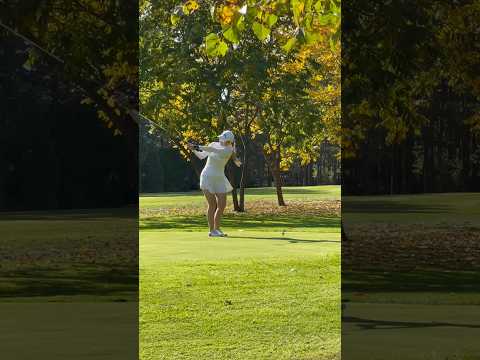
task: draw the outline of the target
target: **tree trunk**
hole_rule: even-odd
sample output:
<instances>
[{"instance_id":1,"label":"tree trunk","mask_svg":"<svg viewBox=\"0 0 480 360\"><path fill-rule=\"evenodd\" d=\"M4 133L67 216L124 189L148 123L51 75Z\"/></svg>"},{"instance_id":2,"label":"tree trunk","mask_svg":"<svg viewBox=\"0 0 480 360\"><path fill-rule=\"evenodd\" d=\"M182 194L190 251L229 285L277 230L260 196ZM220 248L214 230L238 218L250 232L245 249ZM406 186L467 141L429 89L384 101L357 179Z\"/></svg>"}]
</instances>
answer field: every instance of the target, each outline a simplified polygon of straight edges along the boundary
<instances>
[{"instance_id":1,"label":"tree trunk","mask_svg":"<svg viewBox=\"0 0 480 360\"><path fill-rule=\"evenodd\" d=\"M243 164L241 169L242 175L241 174L240 188L239 211L243 212L244 210L245 212L245 189L246 185L247 169L247 160L245 155Z\"/></svg>"},{"instance_id":2,"label":"tree trunk","mask_svg":"<svg viewBox=\"0 0 480 360\"><path fill-rule=\"evenodd\" d=\"M463 142L461 149L462 168L461 171L462 185L461 187L463 191L471 191L471 161L471 139L470 130L465 125L463 129L463 134L462 138Z\"/></svg>"},{"instance_id":3,"label":"tree trunk","mask_svg":"<svg viewBox=\"0 0 480 360\"><path fill-rule=\"evenodd\" d=\"M393 195L395 192L395 175L396 155L396 148L395 144L392 144L391 147L392 151L391 152L390 174L390 179L389 183L390 187L389 191L390 195Z\"/></svg>"},{"instance_id":4,"label":"tree trunk","mask_svg":"<svg viewBox=\"0 0 480 360\"><path fill-rule=\"evenodd\" d=\"M237 189L237 185L235 177L234 169L232 163L229 163L227 168L229 180L233 188L232 193L232 198L234 209L234 211L239 212L241 212L239 205Z\"/></svg>"},{"instance_id":5,"label":"tree trunk","mask_svg":"<svg viewBox=\"0 0 480 360\"><path fill-rule=\"evenodd\" d=\"M265 158L269 165L271 173L273 177L276 190L277 197L277 201L279 206L286 206L283 196L281 176L280 171L280 154L278 149L274 154L270 155L270 156L264 153Z\"/></svg>"},{"instance_id":6,"label":"tree trunk","mask_svg":"<svg viewBox=\"0 0 480 360\"><path fill-rule=\"evenodd\" d=\"M281 183L281 178L280 173L279 171L275 171L274 177L276 190L277 196L277 201L279 206L286 206L286 204L284 200L283 195Z\"/></svg>"},{"instance_id":7,"label":"tree trunk","mask_svg":"<svg viewBox=\"0 0 480 360\"><path fill-rule=\"evenodd\" d=\"M424 150L423 169L423 193L433 192L433 170L434 166L433 161L433 144L432 137L433 133L432 124L427 124L423 130L423 146Z\"/></svg>"}]
</instances>

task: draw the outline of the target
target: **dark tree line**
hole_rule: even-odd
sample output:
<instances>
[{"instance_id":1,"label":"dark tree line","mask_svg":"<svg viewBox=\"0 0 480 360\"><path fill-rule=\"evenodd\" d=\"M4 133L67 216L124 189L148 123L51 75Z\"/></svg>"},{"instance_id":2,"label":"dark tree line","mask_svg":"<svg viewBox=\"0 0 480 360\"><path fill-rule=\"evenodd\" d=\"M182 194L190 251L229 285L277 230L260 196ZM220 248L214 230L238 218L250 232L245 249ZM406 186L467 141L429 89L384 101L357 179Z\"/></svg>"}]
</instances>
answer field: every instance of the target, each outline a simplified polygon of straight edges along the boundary
<instances>
[{"instance_id":1,"label":"dark tree line","mask_svg":"<svg viewBox=\"0 0 480 360\"><path fill-rule=\"evenodd\" d=\"M416 134L410 130L404 141L398 144L385 144L385 131L374 129L368 131L367 140L359 147L359 156L353 160L345 160L344 166L348 169L345 175L346 186L352 193L377 194L425 193L436 192L461 191L480 191L480 146L478 139L465 122L467 117L469 104L463 99L458 99L446 90L445 95L437 94L439 103L434 105L437 109L432 109L424 115L431 120Z\"/></svg>"},{"instance_id":2,"label":"dark tree line","mask_svg":"<svg viewBox=\"0 0 480 360\"><path fill-rule=\"evenodd\" d=\"M198 189L199 175L204 163L194 158L187 162L171 144L161 131L152 128L148 126L142 126L140 130L139 164L140 168L139 176L140 192L165 192L186 191ZM297 159L293 163L289 169L281 172L282 184L288 186L305 186L331 184L339 184L341 180L340 175L341 168L338 156L338 147L323 142L320 146L320 157L314 162L304 165ZM246 149L243 149L243 144L237 144L237 150L240 158L243 158L243 152L247 153L248 159L245 179L246 187L270 187L274 185L273 175L261 150L261 137L256 140L249 140L245 142ZM240 170L230 161L225 172L230 181L238 190L242 175ZM234 201L237 200L234 192Z\"/></svg>"},{"instance_id":3,"label":"dark tree line","mask_svg":"<svg viewBox=\"0 0 480 360\"><path fill-rule=\"evenodd\" d=\"M28 47L24 42L4 31L0 31L1 52L0 73L0 151L0 210L21 210L100 207L113 207L137 202L135 184L128 180L131 176L130 172L131 154L124 136L114 136L113 132L99 120L94 109L81 104L82 96L72 90L71 84L64 79L63 72L47 63L38 63L34 72L24 65L28 58Z\"/></svg>"},{"instance_id":4,"label":"dark tree line","mask_svg":"<svg viewBox=\"0 0 480 360\"><path fill-rule=\"evenodd\" d=\"M480 190L480 152L478 67L478 20L480 12L470 1L458 1L453 4L423 0L408 6L402 2L354 2L345 10L342 44L342 133L344 137L343 168L344 194L390 194Z\"/></svg>"}]
</instances>

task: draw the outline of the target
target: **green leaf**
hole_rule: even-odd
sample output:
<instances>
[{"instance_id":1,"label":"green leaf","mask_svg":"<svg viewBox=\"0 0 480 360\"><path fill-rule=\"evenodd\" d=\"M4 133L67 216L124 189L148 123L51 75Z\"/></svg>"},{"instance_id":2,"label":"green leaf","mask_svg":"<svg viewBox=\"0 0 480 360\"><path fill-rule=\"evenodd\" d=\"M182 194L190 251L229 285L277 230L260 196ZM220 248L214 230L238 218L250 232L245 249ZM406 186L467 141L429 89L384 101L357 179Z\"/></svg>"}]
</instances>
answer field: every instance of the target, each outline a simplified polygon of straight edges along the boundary
<instances>
[{"instance_id":1,"label":"green leaf","mask_svg":"<svg viewBox=\"0 0 480 360\"><path fill-rule=\"evenodd\" d=\"M330 0L330 10L333 12L337 12L339 8L338 7L335 1L334 0Z\"/></svg>"},{"instance_id":2,"label":"green leaf","mask_svg":"<svg viewBox=\"0 0 480 360\"><path fill-rule=\"evenodd\" d=\"M323 7L322 0L320 0L316 2L314 6L315 9L319 14L323 12Z\"/></svg>"},{"instance_id":3,"label":"green leaf","mask_svg":"<svg viewBox=\"0 0 480 360\"><path fill-rule=\"evenodd\" d=\"M277 16L274 14L270 14L267 18L266 20L267 24L271 29L273 27L278 20L278 16Z\"/></svg>"},{"instance_id":4,"label":"green leaf","mask_svg":"<svg viewBox=\"0 0 480 360\"><path fill-rule=\"evenodd\" d=\"M212 33L208 35L207 36L205 40L206 46L206 51L208 56L216 56L216 50L219 44L220 40L217 34Z\"/></svg>"},{"instance_id":5,"label":"green leaf","mask_svg":"<svg viewBox=\"0 0 480 360\"><path fill-rule=\"evenodd\" d=\"M28 60L23 64L23 68L28 71L31 71L32 70L32 66L30 60Z\"/></svg>"},{"instance_id":6,"label":"green leaf","mask_svg":"<svg viewBox=\"0 0 480 360\"><path fill-rule=\"evenodd\" d=\"M321 15L323 16L319 16L318 21L319 19L319 24L323 26L326 25L328 25L331 21L331 16L329 15Z\"/></svg>"},{"instance_id":7,"label":"green leaf","mask_svg":"<svg viewBox=\"0 0 480 360\"><path fill-rule=\"evenodd\" d=\"M223 36L228 40L233 43L237 44L239 41L239 37L237 32L236 29L231 26L230 26L223 32Z\"/></svg>"},{"instance_id":8,"label":"green leaf","mask_svg":"<svg viewBox=\"0 0 480 360\"><path fill-rule=\"evenodd\" d=\"M176 26L180 19L180 16L176 15L177 14L172 14L170 18L171 22L173 26Z\"/></svg>"},{"instance_id":9,"label":"green leaf","mask_svg":"<svg viewBox=\"0 0 480 360\"><path fill-rule=\"evenodd\" d=\"M269 29L262 24L258 22L255 21L252 26L252 29L255 34L259 40L263 41L268 38L268 37L270 34L270 29Z\"/></svg>"},{"instance_id":10,"label":"green leaf","mask_svg":"<svg viewBox=\"0 0 480 360\"><path fill-rule=\"evenodd\" d=\"M310 13L305 16L304 23L305 28L309 31L311 31L312 27L313 17L314 16Z\"/></svg>"},{"instance_id":11,"label":"green leaf","mask_svg":"<svg viewBox=\"0 0 480 360\"><path fill-rule=\"evenodd\" d=\"M222 40L221 40L217 34L212 33L207 36L205 40L206 46L206 51L207 55L212 57L221 56L225 56L228 51L228 45Z\"/></svg>"},{"instance_id":12,"label":"green leaf","mask_svg":"<svg viewBox=\"0 0 480 360\"><path fill-rule=\"evenodd\" d=\"M247 14L246 16L248 20L250 20L254 19L257 15L258 12L257 7L253 6L249 6L247 9Z\"/></svg>"},{"instance_id":13,"label":"green leaf","mask_svg":"<svg viewBox=\"0 0 480 360\"><path fill-rule=\"evenodd\" d=\"M225 56L228 51L228 45L224 41L220 41L219 46L218 44L217 51L218 55Z\"/></svg>"},{"instance_id":14,"label":"green leaf","mask_svg":"<svg viewBox=\"0 0 480 360\"><path fill-rule=\"evenodd\" d=\"M304 32L305 42L309 45L316 43L319 39L318 34L317 34L313 32L306 31Z\"/></svg>"},{"instance_id":15,"label":"green leaf","mask_svg":"<svg viewBox=\"0 0 480 360\"><path fill-rule=\"evenodd\" d=\"M296 38L292 38L288 40L286 44L282 46L282 48L286 53L290 52L295 45L297 41L297 39Z\"/></svg>"},{"instance_id":16,"label":"green leaf","mask_svg":"<svg viewBox=\"0 0 480 360\"><path fill-rule=\"evenodd\" d=\"M236 20L235 26L238 31L240 32L244 31L245 27L245 17L243 16L239 16Z\"/></svg>"},{"instance_id":17,"label":"green leaf","mask_svg":"<svg viewBox=\"0 0 480 360\"><path fill-rule=\"evenodd\" d=\"M293 13L294 23L297 25L299 25L300 19L300 17L304 9L304 2L301 0L291 0L291 8Z\"/></svg>"},{"instance_id":18,"label":"green leaf","mask_svg":"<svg viewBox=\"0 0 480 360\"><path fill-rule=\"evenodd\" d=\"M305 7L305 11L306 13L310 13L312 12L312 8L313 0L306 0Z\"/></svg>"},{"instance_id":19,"label":"green leaf","mask_svg":"<svg viewBox=\"0 0 480 360\"><path fill-rule=\"evenodd\" d=\"M335 43L334 39L330 38L329 39L329 44L331 51L335 51Z\"/></svg>"}]
</instances>

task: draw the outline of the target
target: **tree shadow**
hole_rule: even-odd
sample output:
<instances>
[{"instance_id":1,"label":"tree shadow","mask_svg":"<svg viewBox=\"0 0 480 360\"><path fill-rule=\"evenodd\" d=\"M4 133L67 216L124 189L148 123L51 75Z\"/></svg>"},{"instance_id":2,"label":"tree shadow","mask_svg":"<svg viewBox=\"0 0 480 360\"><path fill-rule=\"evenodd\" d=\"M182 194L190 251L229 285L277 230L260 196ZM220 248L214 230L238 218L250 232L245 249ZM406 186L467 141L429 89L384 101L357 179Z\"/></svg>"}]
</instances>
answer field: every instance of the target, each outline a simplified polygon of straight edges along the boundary
<instances>
[{"instance_id":1,"label":"tree shadow","mask_svg":"<svg viewBox=\"0 0 480 360\"><path fill-rule=\"evenodd\" d=\"M340 217L305 216L257 215L246 215L238 216L227 214L222 220L222 225L225 227L248 229L265 228L266 227L274 229L315 228L340 228ZM178 216L145 218L140 221L140 230L159 230L163 229L190 230L194 230L207 226L207 222L204 215L194 215L190 216Z\"/></svg>"},{"instance_id":2,"label":"tree shadow","mask_svg":"<svg viewBox=\"0 0 480 360\"><path fill-rule=\"evenodd\" d=\"M201 191L197 190L191 190L193 191L179 192L175 192L155 193L143 193L139 194L139 197L155 197L162 198L176 197L195 196L195 195L199 196L204 194Z\"/></svg>"},{"instance_id":3,"label":"tree shadow","mask_svg":"<svg viewBox=\"0 0 480 360\"><path fill-rule=\"evenodd\" d=\"M326 195L330 195L328 191L322 191L315 187L310 188L308 187L289 187L287 186L282 188L284 195L294 194L297 195L313 195L311 194L320 195L324 194ZM181 192L153 193L141 193L139 197L176 197L181 196L202 195L202 192L197 190L191 190L193 191ZM275 187L261 187L259 188L246 188L245 192L247 196L251 195L255 196L262 195L267 195L276 196L276 191Z\"/></svg>"},{"instance_id":4,"label":"tree shadow","mask_svg":"<svg viewBox=\"0 0 480 360\"><path fill-rule=\"evenodd\" d=\"M326 194L330 194L327 192L323 192L317 188L312 188L304 187L300 188L296 187L283 187L282 189L284 195L288 195L292 194L299 195L310 195L314 194L317 195ZM269 195L276 196L276 189L273 187L269 188L252 188L246 189L246 195Z\"/></svg>"},{"instance_id":5,"label":"tree shadow","mask_svg":"<svg viewBox=\"0 0 480 360\"><path fill-rule=\"evenodd\" d=\"M104 267L99 266L95 267L72 267L68 268L45 268L25 269L0 273L0 298L25 297L74 296L80 295L99 296L114 296L125 297L127 293L131 296L138 293L138 270L129 267L121 268Z\"/></svg>"},{"instance_id":6,"label":"tree shadow","mask_svg":"<svg viewBox=\"0 0 480 360\"><path fill-rule=\"evenodd\" d=\"M95 221L109 219L113 220L138 219L138 209L130 207L124 207L126 208L100 209L57 210L47 211L30 211L8 212L0 212L0 220L3 221L53 221L71 221L86 220Z\"/></svg>"},{"instance_id":7,"label":"tree shadow","mask_svg":"<svg viewBox=\"0 0 480 360\"><path fill-rule=\"evenodd\" d=\"M345 199L342 203L342 213L360 213L364 214L375 213L400 213L409 214L413 213L424 214L435 214L448 213L451 209L450 207L442 205L425 205L412 202L400 202L375 200L369 201L351 200Z\"/></svg>"},{"instance_id":8,"label":"tree shadow","mask_svg":"<svg viewBox=\"0 0 480 360\"><path fill-rule=\"evenodd\" d=\"M367 319L356 317L346 316L342 316L342 323L353 323L355 324L364 330L385 330L404 329L423 328L446 327L454 327L465 328L480 329L480 325L476 324L460 324L444 322L413 322L403 321L381 320L377 320Z\"/></svg>"},{"instance_id":9,"label":"tree shadow","mask_svg":"<svg viewBox=\"0 0 480 360\"><path fill-rule=\"evenodd\" d=\"M346 291L367 293L396 292L431 292L436 293L440 292L455 293L480 293L480 270L476 271L447 271L440 269L428 269L430 270L394 271L380 271L376 270L368 271L342 271L342 290Z\"/></svg>"},{"instance_id":10,"label":"tree shadow","mask_svg":"<svg viewBox=\"0 0 480 360\"><path fill-rule=\"evenodd\" d=\"M287 237L265 237L243 236L227 236L230 238L248 239L261 240L266 240L283 241L287 241L290 243L335 243L340 244L340 239L339 241L329 240L314 240L298 239Z\"/></svg>"}]
</instances>

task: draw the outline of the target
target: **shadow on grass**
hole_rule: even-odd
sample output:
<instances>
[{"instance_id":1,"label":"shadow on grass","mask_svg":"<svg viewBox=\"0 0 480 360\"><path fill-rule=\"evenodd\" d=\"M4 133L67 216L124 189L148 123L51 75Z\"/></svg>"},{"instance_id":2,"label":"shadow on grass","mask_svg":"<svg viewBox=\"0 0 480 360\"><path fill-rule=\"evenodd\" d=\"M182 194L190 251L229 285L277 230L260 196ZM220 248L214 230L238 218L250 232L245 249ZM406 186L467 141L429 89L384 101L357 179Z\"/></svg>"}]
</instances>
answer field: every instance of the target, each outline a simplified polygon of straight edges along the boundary
<instances>
[{"instance_id":1,"label":"shadow on grass","mask_svg":"<svg viewBox=\"0 0 480 360\"><path fill-rule=\"evenodd\" d=\"M247 215L237 216L227 215L221 220L224 227L248 229L265 228L277 229L308 228L340 228L340 217L325 217L319 216L315 217L309 216L287 216ZM194 230L207 227L207 222L205 216L201 215L193 215L188 217L184 216L175 216L152 218L145 218L140 221L140 230L172 229L181 230Z\"/></svg>"},{"instance_id":2,"label":"shadow on grass","mask_svg":"<svg viewBox=\"0 0 480 360\"><path fill-rule=\"evenodd\" d=\"M480 325L476 324L462 324L443 322L414 322L400 321L378 320L366 319L362 318L345 316L346 317L342 317L342 322L349 323L354 323L358 326L365 330L373 330L404 329L423 328L446 327L454 327L467 328L480 329Z\"/></svg>"},{"instance_id":3,"label":"shadow on grass","mask_svg":"<svg viewBox=\"0 0 480 360\"><path fill-rule=\"evenodd\" d=\"M119 294L131 293L131 295L135 295L138 291L138 270L131 268L117 269L97 267L88 267L74 268L65 266L65 268L52 268L16 270L5 272L0 272L0 298L22 297L57 296L74 296L79 295L102 296L115 296Z\"/></svg>"},{"instance_id":4,"label":"shadow on grass","mask_svg":"<svg viewBox=\"0 0 480 360\"><path fill-rule=\"evenodd\" d=\"M303 188L295 187L283 187L283 191L284 195L296 194L301 195L330 195L330 191L322 191L322 187L301 187ZM140 194L140 197L174 197L183 196L202 195L202 191L195 190L194 191L165 193L144 193ZM273 187L266 187L262 188L246 188L246 195L267 195L276 196L276 189ZM332 196L335 194L331 194Z\"/></svg>"},{"instance_id":5,"label":"shadow on grass","mask_svg":"<svg viewBox=\"0 0 480 360\"><path fill-rule=\"evenodd\" d=\"M156 197L163 198L176 197L180 197L202 195L202 192L197 190L191 190L193 191L179 192L175 192L155 193L143 193L139 194L139 197Z\"/></svg>"},{"instance_id":6,"label":"shadow on grass","mask_svg":"<svg viewBox=\"0 0 480 360\"><path fill-rule=\"evenodd\" d=\"M298 239L287 237L258 237L238 236L228 236L229 238L242 239L266 240L284 241L288 241L290 243L335 243L339 244L340 242L341 241L325 240L312 240Z\"/></svg>"},{"instance_id":7,"label":"shadow on grass","mask_svg":"<svg viewBox=\"0 0 480 360\"><path fill-rule=\"evenodd\" d=\"M124 207L126 208L104 209L54 210L50 211L0 212L0 221L24 221L28 220L39 221L67 221L74 220L72 221L85 220L103 220L107 219L116 220L122 220L129 219L133 220L138 218L138 210L134 207Z\"/></svg>"},{"instance_id":8,"label":"shadow on grass","mask_svg":"<svg viewBox=\"0 0 480 360\"><path fill-rule=\"evenodd\" d=\"M453 271L431 270L414 270L416 271L403 272L363 271L342 271L342 291L351 292L373 293L384 292L424 292L473 293L480 293L480 270L476 271Z\"/></svg>"},{"instance_id":9,"label":"shadow on grass","mask_svg":"<svg viewBox=\"0 0 480 360\"><path fill-rule=\"evenodd\" d=\"M437 205L433 206L418 204L413 203L415 202L405 202L401 203L392 201L380 201L376 200L370 201L362 201L345 199L342 203L342 213L363 213L367 214L372 213L400 213L409 214L413 213L424 214L433 214L448 213L451 209L447 206Z\"/></svg>"},{"instance_id":10,"label":"shadow on grass","mask_svg":"<svg viewBox=\"0 0 480 360\"><path fill-rule=\"evenodd\" d=\"M329 191L322 191L318 188L309 188L307 187L297 188L284 187L282 188L284 195L289 195L293 194L298 195L310 195L314 194L316 195L329 194ZM269 188L252 188L246 189L246 195L271 195L276 197L276 189L273 187Z\"/></svg>"}]
</instances>

